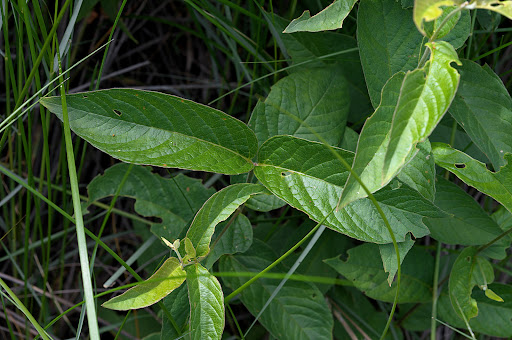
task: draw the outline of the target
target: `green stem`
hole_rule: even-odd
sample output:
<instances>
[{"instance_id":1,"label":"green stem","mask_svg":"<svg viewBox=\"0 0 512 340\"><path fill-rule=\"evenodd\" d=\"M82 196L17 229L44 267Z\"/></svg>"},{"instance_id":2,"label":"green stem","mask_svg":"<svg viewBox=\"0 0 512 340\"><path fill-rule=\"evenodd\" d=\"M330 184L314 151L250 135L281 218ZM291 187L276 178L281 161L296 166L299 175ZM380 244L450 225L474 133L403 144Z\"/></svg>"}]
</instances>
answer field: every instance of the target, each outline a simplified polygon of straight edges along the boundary
<instances>
[{"instance_id":1,"label":"green stem","mask_svg":"<svg viewBox=\"0 0 512 340\"><path fill-rule=\"evenodd\" d=\"M435 265L434 272L433 285L432 300L431 327L431 340L436 340L436 325L437 313L438 291L439 269L440 264L441 248L442 243L438 241L436 251Z\"/></svg>"},{"instance_id":2,"label":"green stem","mask_svg":"<svg viewBox=\"0 0 512 340\"><path fill-rule=\"evenodd\" d=\"M100 339L93 288L91 277L89 273L89 262L84 227L79 191L71 133L64 85L62 82L60 88L63 116L64 134L70 184L75 217L75 222L79 255L82 277L82 281L84 293L87 316L89 328L89 335L92 340L98 340ZM62 81L62 68L59 51L57 51L60 81Z\"/></svg>"},{"instance_id":3,"label":"green stem","mask_svg":"<svg viewBox=\"0 0 512 340\"><path fill-rule=\"evenodd\" d=\"M224 300L226 305L231 300L237 295L244 290L254 282L285 259L290 255L303 243L316 232L316 231L327 218L334 210L334 207L330 213L325 216L312 230L297 243L284 254L271 264L237 289L227 296Z\"/></svg>"}]
</instances>

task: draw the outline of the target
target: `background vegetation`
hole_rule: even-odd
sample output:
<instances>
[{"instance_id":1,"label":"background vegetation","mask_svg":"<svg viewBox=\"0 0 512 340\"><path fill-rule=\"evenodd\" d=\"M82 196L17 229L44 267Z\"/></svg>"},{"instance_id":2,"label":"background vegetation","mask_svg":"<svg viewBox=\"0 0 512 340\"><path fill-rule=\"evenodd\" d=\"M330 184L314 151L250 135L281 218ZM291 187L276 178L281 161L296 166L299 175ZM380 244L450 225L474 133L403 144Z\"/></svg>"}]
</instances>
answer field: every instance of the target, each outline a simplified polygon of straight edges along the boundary
<instances>
[{"instance_id":1,"label":"background vegetation","mask_svg":"<svg viewBox=\"0 0 512 340\"><path fill-rule=\"evenodd\" d=\"M59 318L47 331L56 338L85 337L89 333L83 307L75 305L83 300L82 279L75 227L63 214L73 215L72 178L69 173L62 122L37 102L45 94L59 95L58 86L63 80L67 93L115 87L153 90L171 94L215 107L247 123L256 104L270 93L270 87L287 74L292 63L279 34L289 21L308 9L315 14L328 5L330 1L215 1L199 0L171 1L130 1L98 0L42 2L4 1L2 5L0 46L3 57L0 80L5 91L1 99L0 169L2 182L0 188L0 278L4 283L0 298L0 339L34 338L39 333L34 324L44 327ZM169 250L152 236L149 228L166 222L165 215L149 213L142 203L114 192L93 191L88 185L117 161L73 135L76 177L83 204L85 227L124 260L143 278L148 278L169 254ZM333 333L335 338L363 337L379 338L392 304L371 299L343 280L332 281L315 283L325 296L334 316ZM488 65L500 78L509 93L512 85L512 31L509 21L494 13L480 10L468 14L472 34L458 49L459 56ZM263 262L270 263L297 243L314 225L307 215L287 205L265 212L259 212L252 206L244 207L243 212L251 221L256 245L269 251ZM99 331L102 338L160 338L165 319L156 307L121 314L98 306ZM336 278L338 273L321 261L341 255L346 260L348 250L362 243L327 229L297 272L310 276L307 281L314 282L317 277ZM95 294L105 292L104 283L117 287L133 282L132 274L118 272L119 262L89 237L85 242L93 268L90 272ZM402 304L388 337L396 339L426 338L430 332L430 312L423 303ZM447 116L435 131L430 141L452 142L475 158L489 161L451 117ZM207 197L238 179L206 172L153 168L152 172L170 180L180 174L200 180L204 187L197 194ZM250 327L256 317L236 298L226 313L225 338L237 338ZM427 236L418 241L416 250L435 255L437 250L444 254L439 283L446 288L446 277L460 247L446 244L439 250L431 237ZM374 109L369 95L361 92L352 102L347 126L358 133ZM446 176L474 199L487 215L496 214L497 202L454 177ZM507 255L493 264L497 283L510 283L511 267L509 250ZM358 2L337 33L356 38ZM273 338L264 326L257 322L246 339ZM437 327L438 339L461 338L456 330L444 324ZM301 254L302 246L274 272L284 275ZM242 282L232 278L223 286L227 294ZM319 49L310 63L317 62L328 53ZM499 213L493 217L504 226L508 215ZM58 80L59 59L67 73ZM342 57L359 64L358 53ZM480 339L491 338L485 331L475 333ZM304 39L316 39L313 33L304 33ZM429 264L419 263L416 268L421 271ZM109 295L97 298L101 303L109 299ZM127 170L119 168L118 179ZM19 300L8 294L8 287ZM190 188L200 183L192 180Z\"/></svg>"}]
</instances>

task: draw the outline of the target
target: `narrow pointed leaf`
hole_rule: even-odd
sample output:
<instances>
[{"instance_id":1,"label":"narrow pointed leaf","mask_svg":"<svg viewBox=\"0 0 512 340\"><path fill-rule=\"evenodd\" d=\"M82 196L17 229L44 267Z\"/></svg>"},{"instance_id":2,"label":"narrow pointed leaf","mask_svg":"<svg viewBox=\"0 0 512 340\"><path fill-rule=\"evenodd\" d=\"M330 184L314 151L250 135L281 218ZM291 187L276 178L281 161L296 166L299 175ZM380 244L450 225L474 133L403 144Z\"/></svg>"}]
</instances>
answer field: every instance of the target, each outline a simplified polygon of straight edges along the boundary
<instances>
[{"instance_id":1,"label":"narrow pointed leaf","mask_svg":"<svg viewBox=\"0 0 512 340\"><path fill-rule=\"evenodd\" d=\"M382 187L381 178L382 171L384 164L384 156L387 150L394 111L400 95L400 88L405 77L405 73L397 73L387 82L382 91L382 101L372 116L367 119L359 136L355 157L352 166L353 171L357 174L365 185L371 192L375 192ZM356 200L367 196L364 190L358 182L350 174L345 187L339 204L340 208Z\"/></svg>"},{"instance_id":2,"label":"narrow pointed leaf","mask_svg":"<svg viewBox=\"0 0 512 340\"><path fill-rule=\"evenodd\" d=\"M395 253L394 245L390 243L390 244L379 245L379 250L384 268L384 271L388 273L388 277L387 280L389 285L391 286L398 268L396 252ZM415 241L411 239L409 234L408 237L404 242L397 243L399 251L400 257L400 263L402 264L406 256L409 251L414 245Z\"/></svg>"},{"instance_id":3,"label":"narrow pointed leaf","mask_svg":"<svg viewBox=\"0 0 512 340\"><path fill-rule=\"evenodd\" d=\"M113 298L103 304L103 307L116 310L122 310L137 309L147 307L161 300L184 282L186 278L186 274L177 258L171 257L165 261L163 265L145 282L131 288L121 295Z\"/></svg>"},{"instance_id":4,"label":"narrow pointed leaf","mask_svg":"<svg viewBox=\"0 0 512 340\"><path fill-rule=\"evenodd\" d=\"M314 32L337 29L342 27L343 21L349 13L357 0L335 0L332 4L327 7L317 14L311 17L309 10L307 10L298 18L293 20L285 29L284 33L290 33L303 31Z\"/></svg>"},{"instance_id":5,"label":"narrow pointed leaf","mask_svg":"<svg viewBox=\"0 0 512 340\"><path fill-rule=\"evenodd\" d=\"M252 113L249 126L253 128L260 144L275 135L290 135L320 142L319 138L323 138L329 145L337 145L341 142L349 111L350 101L347 84L341 69L335 65L331 65L320 68L308 69L288 75L273 86L269 95L263 102L258 102Z\"/></svg>"},{"instance_id":6,"label":"narrow pointed leaf","mask_svg":"<svg viewBox=\"0 0 512 340\"><path fill-rule=\"evenodd\" d=\"M494 282L494 273L491 264L486 260L481 257L477 256L477 248L471 247L467 247L459 255L452 268L449 281L449 292L452 305L457 314L463 319L470 320L478 315L478 307L476 302L471 296L474 285L486 285Z\"/></svg>"},{"instance_id":7,"label":"narrow pointed leaf","mask_svg":"<svg viewBox=\"0 0 512 340\"><path fill-rule=\"evenodd\" d=\"M181 174L169 179L152 172L148 167L133 166L122 187L119 196L132 198L136 200L135 205L135 211L143 216L154 216L162 219L161 223L153 223L150 230L158 237L164 237L169 240L173 240L179 237L183 229L208 198L216 192L213 188L206 189L199 180L190 178ZM88 188L89 199L87 206L98 200L115 194L130 166L129 164L119 163L105 170L104 174L96 177L89 183Z\"/></svg>"},{"instance_id":8,"label":"narrow pointed leaf","mask_svg":"<svg viewBox=\"0 0 512 340\"><path fill-rule=\"evenodd\" d=\"M451 66L452 61L460 65L457 54L453 47L448 43L440 41L440 42L426 44L431 51L431 59L424 68L407 73L401 87L401 92L393 118L389 143L386 153L382 178L382 182L386 183L398 173L414 149L417 143L425 140L435 128L451 104L458 86L460 76L456 69Z\"/></svg>"},{"instance_id":9,"label":"narrow pointed leaf","mask_svg":"<svg viewBox=\"0 0 512 340\"><path fill-rule=\"evenodd\" d=\"M512 152L512 98L500 79L488 65L481 66L469 60L463 60L463 66L457 69L461 74L460 85L449 111L450 113L464 129L475 143L490 159L495 169L498 169L506 163L504 157L505 153Z\"/></svg>"},{"instance_id":10,"label":"narrow pointed leaf","mask_svg":"<svg viewBox=\"0 0 512 340\"><path fill-rule=\"evenodd\" d=\"M467 2L463 0L416 0L414 6L414 12L413 19L419 31L425 34L423 25L424 21L431 21L436 19L443 14L442 6L460 6L464 4L468 9L485 9L497 12L511 19L512 19L512 1L508 0L503 1L495 0L478 0Z\"/></svg>"},{"instance_id":11,"label":"narrow pointed leaf","mask_svg":"<svg viewBox=\"0 0 512 340\"><path fill-rule=\"evenodd\" d=\"M453 173L464 182L485 194L492 197L512 212L512 154L505 154L504 158L507 164L500 168L499 172L492 172L487 169L486 165L472 158L461 151L452 148L448 145L443 143L433 143L433 152L436 164Z\"/></svg>"},{"instance_id":12,"label":"narrow pointed leaf","mask_svg":"<svg viewBox=\"0 0 512 340\"><path fill-rule=\"evenodd\" d=\"M215 339L221 339L223 334L225 318L224 313L224 298L221 286L217 279L198 263L197 263L186 267L187 279L187 284L189 293L190 307L190 335L192 340Z\"/></svg>"},{"instance_id":13,"label":"narrow pointed leaf","mask_svg":"<svg viewBox=\"0 0 512 340\"><path fill-rule=\"evenodd\" d=\"M209 245L217 224L225 220L241 205L245 202L253 195L267 192L265 188L258 184L252 184L247 183L243 184L235 184L227 187L213 195L203 206L198 212L191 225L186 235L190 240L196 251L196 256L201 257L206 256L210 250Z\"/></svg>"},{"instance_id":14,"label":"narrow pointed leaf","mask_svg":"<svg viewBox=\"0 0 512 340\"><path fill-rule=\"evenodd\" d=\"M276 136L264 143L258 152L258 164L255 169L255 175L269 190L292 206L308 214L312 220L319 221L329 214L324 224L334 230L360 240L378 243L392 243L390 236L374 205L367 199L357 201L338 211L334 211L348 172L327 146L289 136ZM374 195L388 218L398 242L404 241L406 233L412 232L415 237L422 237L429 233L422 221L423 216L444 216L433 204L418 193L400 182L396 181ZM350 163L354 153L333 147L333 151Z\"/></svg>"},{"instance_id":15,"label":"narrow pointed leaf","mask_svg":"<svg viewBox=\"0 0 512 340\"><path fill-rule=\"evenodd\" d=\"M243 122L215 109L173 96L156 92L128 89L110 89L66 96L71 129L78 135L99 149L120 160L131 163L207 171L229 174L237 174L250 171L253 166L251 160L256 151L257 143L254 134ZM62 119L61 101L59 96L41 99L41 104Z\"/></svg>"}]
</instances>

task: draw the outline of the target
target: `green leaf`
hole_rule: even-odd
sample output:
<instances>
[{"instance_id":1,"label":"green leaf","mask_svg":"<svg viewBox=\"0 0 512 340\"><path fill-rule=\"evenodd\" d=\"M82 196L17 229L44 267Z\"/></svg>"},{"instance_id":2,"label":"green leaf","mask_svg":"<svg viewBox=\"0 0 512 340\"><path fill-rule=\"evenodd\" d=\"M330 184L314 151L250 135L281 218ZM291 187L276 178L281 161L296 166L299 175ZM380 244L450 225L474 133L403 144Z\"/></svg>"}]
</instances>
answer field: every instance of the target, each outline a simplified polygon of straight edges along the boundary
<instances>
[{"instance_id":1,"label":"green leaf","mask_svg":"<svg viewBox=\"0 0 512 340\"><path fill-rule=\"evenodd\" d=\"M166 260L162 265L149 279L138 285L128 290L124 293L105 302L102 306L106 308L117 310L122 310L137 309L147 307L159 301L181 285L186 280L186 274L177 258L171 257Z\"/></svg>"},{"instance_id":2,"label":"green leaf","mask_svg":"<svg viewBox=\"0 0 512 340\"><path fill-rule=\"evenodd\" d=\"M357 32L359 50L362 65L372 104L375 108L381 101L381 90L389 79L398 72L404 72L416 68L421 56L420 51L424 37L415 29L414 24L411 20L412 10L403 9L400 3L394 0L369 0L360 2L358 11Z\"/></svg>"},{"instance_id":3,"label":"green leaf","mask_svg":"<svg viewBox=\"0 0 512 340\"><path fill-rule=\"evenodd\" d=\"M352 164L352 169L360 178L368 189L373 193L382 187L381 178L382 171L384 164L384 155L386 154L395 106L400 95L400 88L405 77L404 73L397 73L387 82L382 91L382 100L372 116L367 119L360 134L355 157ZM362 197L366 197L366 193L354 177L350 176L346 184L342 196L339 202L340 208Z\"/></svg>"},{"instance_id":4,"label":"green leaf","mask_svg":"<svg viewBox=\"0 0 512 340\"><path fill-rule=\"evenodd\" d=\"M282 340L323 339L331 339L333 323L332 315L322 293L312 284L306 282L288 281L281 289L262 314L258 321L275 337ZM259 272L272 263L277 257L270 247L256 239L252 246L246 253L226 256L221 259L219 267L222 272ZM257 315L280 282L279 280L260 278L241 292L240 298L251 314ZM236 289L248 280L248 278L234 276L232 277L224 277L223 281L232 289ZM284 274L287 270L281 263L273 269Z\"/></svg>"},{"instance_id":5,"label":"green leaf","mask_svg":"<svg viewBox=\"0 0 512 340\"><path fill-rule=\"evenodd\" d=\"M471 23L471 16L469 11L463 11L460 18L455 26L448 34L440 39L449 43L456 49L458 49L462 47L469 37L471 33L472 24Z\"/></svg>"},{"instance_id":6,"label":"green leaf","mask_svg":"<svg viewBox=\"0 0 512 340\"><path fill-rule=\"evenodd\" d=\"M225 220L241 205L245 202L253 195L266 192L265 188L258 184L252 184L247 183L243 184L235 184L227 187L214 194L203 206L198 212L191 225L187 233L187 236L196 250L197 257L205 257L210 251L209 245L217 224Z\"/></svg>"},{"instance_id":7,"label":"green leaf","mask_svg":"<svg viewBox=\"0 0 512 340\"><path fill-rule=\"evenodd\" d=\"M391 286L398 268L397 259L396 253L393 244L385 244L383 245L379 245L379 249L381 257L385 272L389 273L387 280L389 285ZM409 234L408 237L404 242L397 243L399 251L400 257L400 263L402 264L405 257L409 251L413 246L415 241L411 239Z\"/></svg>"},{"instance_id":8,"label":"green leaf","mask_svg":"<svg viewBox=\"0 0 512 340\"><path fill-rule=\"evenodd\" d=\"M464 182L485 194L492 197L505 206L512 213L512 154L505 154L505 160L509 163L501 167L499 172L492 172L487 169L486 165L470 157L461 151L453 149L449 145L442 143L433 143L433 152L436 164L453 173Z\"/></svg>"},{"instance_id":9,"label":"green leaf","mask_svg":"<svg viewBox=\"0 0 512 340\"><path fill-rule=\"evenodd\" d=\"M300 33L288 34L277 33L276 39L282 40L287 52L292 57L292 63L295 67L289 69L289 72L303 72L304 69L310 69L316 67L324 67L327 65L337 65L345 77L350 97L349 121L356 122L367 116L372 110L361 65L359 54L357 50L357 41L353 37L339 33L329 32L312 33L310 32L298 32ZM283 29L287 22L286 20L275 15L272 18L272 23L279 29ZM332 55L337 52L338 55L327 58L318 59L327 55ZM307 63L301 66L296 65L301 63ZM348 50L353 50L350 52L343 52Z\"/></svg>"},{"instance_id":10,"label":"green leaf","mask_svg":"<svg viewBox=\"0 0 512 340\"><path fill-rule=\"evenodd\" d=\"M317 14L312 17L311 18L309 10L304 11L302 15L298 18L293 20L287 27L283 33L290 33L303 31L314 32L337 29L342 27L343 21L349 13L357 0L335 0L332 4L327 7Z\"/></svg>"},{"instance_id":11,"label":"green leaf","mask_svg":"<svg viewBox=\"0 0 512 340\"><path fill-rule=\"evenodd\" d=\"M223 334L225 318L224 313L224 298L221 286L216 277L212 275L203 267L200 264L196 263L186 267L187 281L190 303L190 335L192 340L215 339L221 339Z\"/></svg>"},{"instance_id":12,"label":"green leaf","mask_svg":"<svg viewBox=\"0 0 512 340\"><path fill-rule=\"evenodd\" d=\"M113 157L130 163L215 172L227 174L237 174L250 171L253 166L251 159L256 153L257 143L254 135L244 123L212 108L173 96L156 92L128 89L111 89L78 94L66 95L70 126L74 132L97 148ZM61 97L50 97L41 99L41 104L62 119Z\"/></svg>"},{"instance_id":13,"label":"green leaf","mask_svg":"<svg viewBox=\"0 0 512 340\"><path fill-rule=\"evenodd\" d=\"M350 151L351 151L355 153L359 136L359 134L352 129L348 127L346 127L342 142L340 144L340 148Z\"/></svg>"},{"instance_id":14,"label":"green leaf","mask_svg":"<svg viewBox=\"0 0 512 340\"><path fill-rule=\"evenodd\" d=\"M388 130L389 123L376 125L381 120L389 121L391 109L378 110L373 114L378 117L373 122L370 117L361 132L353 168L370 191L374 192L388 183L417 152L416 144L426 139L435 128L450 105L458 86L459 74L450 64L454 62L459 63L456 52L451 45L443 41L425 44L431 49L431 57L424 68L415 70L406 74L400 87L398 99L394 108L390 129ZM350 175L340 201L340 207L367 195L355 178ZM383 92L383 102L381 107L388 103L393 103L396 95L397 84L403 76L399 74L391 78ZM370 146L375 153L368 150L367 146ZM388 90L391 98L386 98ZM368 130L364 130L369 123Z\"/></svg>"},{"instance_id":15,"label":"green leaf","mask_svg":"<svg viewBox=\"0 0 512 340\"><path fill-rule=\"evenodd\" d=\"M475 288L472 296L478 304L478 316L468 321L473 331L491 336L503 338L508 338L512 337L512 327L509 326L512 322L512 287L509 285L495 283L488 286L495 292L504 299L504 302L498 302L487 298L482 290ZM467 328L465 324L462 320L454 311L449 298L446 294L442 294L439 300L438 307L438 314L440 319L458 328Z\"/></svg>"},{"instance_id":16,"label":"green leaf","mask_svg":"<svg viewBox=\"0 0 512 340\"><path fill-rule=\"evenodd\" d=\"M496 222L489 216L475 200L457 185L439 176L438 175L436 186L437 189L435 203L440 209L450 214L450 216L441 218L426 218L425 222L429 229L433 238L443 243L455 245L462 245L466 246L477 245L484 245L496 238L503 232ZM485 254L494 258L503 259L506 255L506 250L511 241L500 240L485 251Z\"/></svg>"},{"instance_id":17,"label":"green leaf","mask_svg":"<svg viewBox=\"0 0 512 340\"><path fill-rule=\"evenodd\" d=\"M486 9L494 11L512 19L512 1L508 0L503 1L495 0L476 0L469 3L462 0L415 0L414 11L413 17L414 22L420 32L424 33L423 24L424 21L431 21L436 19L442 15L443 13L441 6L463 6L469 9Z\"/></svg>"},{"instance_id":18,"label":"green leaf","mask_svg":"<svg viewBox=\"0 0 512 340\"><path fill-rule=\"evenodd\" d=\"M463 66L457 69L461 74L460 85L449 112L465 130L474 142L490 159L495 169L505 165L504 154L512 151L512 98L498 76L492 71L488 65L481 66L469 60L463 60Z\"/></svg>"},{"instance_id":19,"label":"green leaf","mask_svg":"<svg viewBox=\"0 0 512 340\"><path fill-rule=\"evenodd\" d=\"M206 189L199 180L190 178L181 174L171 178L164 178L157 174L151 172L151 168L139 166L133 166L125 181L119 193L120 197L127 197L135 199L135 211L143 216L155 216L162 219L161 223L153 223L150 230L159 237L164 237L169 240L173 240L179 237L183 229L192 219L197 211L210 196L216 191L212 188ZM124 176L130 165L123 163L119 163L105 170L104 174L96 177L88 184L89 199L87 205L102 198L114 195L118 189Z\"/></svg>"},{"instance_id":20,"label":"green leaf","mask_svg":"<svg viewBox=\"0 0 512 340\"><path fill-rule=\"evenodd\" d=\"M218 228L213 236L214 241L219 237L220 237L214 248L213 248L205 261L204 266L207 268L211 268L216 261L223 255L227 254L242 253L246 251L251 246L253 239L253 229L250 220L244 215L239 214L229 228L222 235L223 228Z\"/></svg>"},{"instance_id":21,"label":"green leaf","mask_svg":"<svg viewBox=\"0 0 512 340\"><path fill-rule=\"evenodd\" d=\"M346 169L325 145L288 136L276 136L264 143L258 152L258 164L254 170L257 177L269 190L292 206L306 213L315 221L319 221L334 210L348 174ZM420 194L397 181L374 195L389 220L398 242L404 241L406 233L412 232L417 237L428 235L428 230L422 222L422 216L439 216L443 215L433 204L424 198ZM374 205L367 199L354 202L343 209L330 214L324 224L334 230L363 241L379 243L392 243L390 236ZM331 149L350 163L353 156L351 152L336 148Z\"/></svg>"},{"instance_id":22,"label":"green leaf","mask_svg":"<svg viewBox=\"0 0 512 340\"><path fill-rule=\"evenodd\" d=\"M188 320L190 313L190 308L189 304L188 291L186 286L182 285L165 297L162 301L181 331L184 327L188 322ZM162 316L162 322L161 339L177 339L179 336L171 322L165 313Z\"/></svg>"},{"instance_id":23,"label":"green leaf","mask_svg":"<svg viewBox=\"0 0 512 340\"><path fill-rule=\"evenodd\" d=\"M431 38L435 32L436 36L437 34L437 38L441 38L445 36L455 27L459 20L462 12L458 11L451 15L457 8L453 6L451 7L444 7L442 10L442 14L434 20L430 22L425 23L425 27L424 27L427 37ZM443 21L451 14L450 18L445 22ZM444 22L443 26L440 25Z\"/></svg>"},{"instance_id":24,"label":"green leaf","mask_svg":"<svg viewBox=\"0 0 512 340\"><path fill-rule=\"evenodd\" d=\"M477 256L477 248L471 247L467 247L462 251L453 265L449 280L449 293L453 308L460 317L464 320L470 320L478 315L478 311L477 302L471 296L474 285L486 285L494 282L494 273L491 264L486 260L481 257Z\"/></svg>"},{"instance_id":25,"label":"green leaf","mask_svg":"<svg viewBox=\"0 0 512 340\"><path fill-rule=\"evenodd\" d=\"M436 188L435 183L435 164L430 143L428 140L417 144L418 152L410 162L406 164L397 177L398 179L417 191L424 197L430 201L434 201Z\"/></svg>"},{"instance_id":26,"label":"green leaf","mask_svg":"<svg viewBox=\"0 0 512 340\"><path fill-rule=\"evenodd\" d=\"M381 182L386 183L398 173L412 152L417 143L426 139L434 129L451 104L458 86L460 76L455 68L451 66L452 61L460 65L457 54L453 47L448 43L440 41L440 42L426 44L431 51L431 58L424 68L415 70L406 74L401 88L401 92L394 115L391 128L389 143L384 161L384 168Z\"/></svg>"},{"instance_id":27,"label":"green leaf","mask_svg":"<svg viewBox=\"0 0 512 340\"><path fill-rule=\"evenodd\" d=\"M266 212L277 209L282 207L287 204L273 194L259 194L251 197L246 203L246 207L253 210L262 212Z\"/></svg>"},{"instance_id":28,"label":"green leaf","mask_svg":"<svg viewBox=\"0 0 512 340\"><path fill-rule=\"evenodd\" d=\"M306 69L301 72L291 74L281 80L273 86L270 93L264 102L258 102L253 111L249 124L254 130L260 145L269 138L276 135L293 135L297 137L318 141L322 138L332 145L338 145L341 141L346 123L350 100L347 85L340 68L335 66L326 66L322 68ZM316 136L314 130L320 137Z\"/></svg>"},{"instance_id":29,"label":"green leaf","mask_svg":"<svg viewBox=\"0 0 512 340\"><path fill-rule=\"evenodd\" d=\"M384 271L380 259L379 246L366 243L351 249L348 252L349 256L346 262L338 258L323 260L329 265L342 275L353 282L355 287L362 291L367 296L377 300L388 302L392 302L395 298L396 286L396 282L390 287L387 280L389 275ZM417 302L425 302L430 300L432 296L432 289L431 285L434 265L434 260L426 251L416 248L412 248L402 264L401 286L398 301L400 303Z\"/></svg>"}]
</instances>

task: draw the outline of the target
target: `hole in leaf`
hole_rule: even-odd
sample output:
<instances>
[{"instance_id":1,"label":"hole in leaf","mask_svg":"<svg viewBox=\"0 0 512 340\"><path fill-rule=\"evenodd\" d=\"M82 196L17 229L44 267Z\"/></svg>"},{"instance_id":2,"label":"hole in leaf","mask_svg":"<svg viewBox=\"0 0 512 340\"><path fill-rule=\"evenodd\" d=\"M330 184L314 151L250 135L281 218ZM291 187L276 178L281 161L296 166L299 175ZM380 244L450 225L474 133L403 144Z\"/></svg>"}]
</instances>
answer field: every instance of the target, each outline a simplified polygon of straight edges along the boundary
<instances>
[{"instance_id":1,"label":"hole in leaf","mask_svg":"<svg viewBox=\"0 0 512 340\"><path fill-rule=\"evenodd\" d=\"M122 115L121 111L114 109L113 111L117 116L121 116Z\"/></svg>"},{"instance_id":2,"label":"hole in leaf","mask_svg":"<svg viewBox=\"0 0 512 340\"><path fill-rule=\"evenodd\" d=\"M284 171L286 172L281 172L281 176L284 177L290 176L292 173L288 171Z\"/></svg>"},{"instance_id":3,"label":"hole in leaf","mask_svg":"<svg viewBox=\"0 0 512 340\"><path fill-rule=\"evenodd\" d=\"M456 168L460 169L464 169L466 166L465 164L461 163L458 163L454 164Z\"/></svg>"},{"instance_id":4,"label":"hole in leaf","mask_svg":"<svg viewBox=\"0 0 512 340\"><path fill-rule=\"evenodd\" d=\"M82 95L83 100L84 99L87 99L89 97L85 95Z\"/></svg>"}]
</instances>

